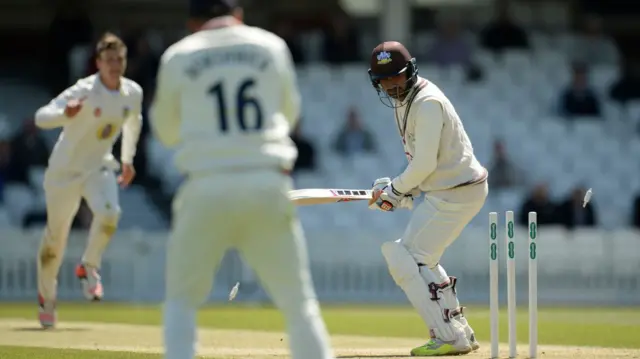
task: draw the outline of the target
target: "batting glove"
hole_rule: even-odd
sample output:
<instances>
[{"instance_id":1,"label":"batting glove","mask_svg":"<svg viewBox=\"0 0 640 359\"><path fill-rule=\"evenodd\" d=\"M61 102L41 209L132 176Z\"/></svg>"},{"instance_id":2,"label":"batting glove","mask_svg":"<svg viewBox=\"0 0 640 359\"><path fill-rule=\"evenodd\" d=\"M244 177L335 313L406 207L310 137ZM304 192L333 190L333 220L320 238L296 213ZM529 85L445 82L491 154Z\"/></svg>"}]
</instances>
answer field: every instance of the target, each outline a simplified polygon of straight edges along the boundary
<instances>
[{"instance_id":1,"label":"batting glove","mask_svg":"<svg viewBox=\"0 0 640 359\"><path fill-rule=\"evenodd\" d=\"M380 178L376 179L372 185L372 192L376 192L382 190L392 182L391 178L387 177L383 177L385 178Z\"/></svg>"},{"instance_id":2,"label":"batting glove","mask_svg":"<svg viewBox=\"0 0 640 359\"><path fill-rule=\"evenodd\" d=\"M389 177L382 178L376 179L372 185L372 191L375 199L379 200L378 194L384 191L386 187L390 185L392 181ZM401 197L399 206L394 207L397 208L403 208L411 210L413 209L413 200L417 197L413 194L416 193L418 198L421 193L418 188L418 191L412 191ZM375 209L384 211L388 211L381 208L375 203L378 201L372 201L369 206L370 209Z\"/></svg>"}]
</instances>

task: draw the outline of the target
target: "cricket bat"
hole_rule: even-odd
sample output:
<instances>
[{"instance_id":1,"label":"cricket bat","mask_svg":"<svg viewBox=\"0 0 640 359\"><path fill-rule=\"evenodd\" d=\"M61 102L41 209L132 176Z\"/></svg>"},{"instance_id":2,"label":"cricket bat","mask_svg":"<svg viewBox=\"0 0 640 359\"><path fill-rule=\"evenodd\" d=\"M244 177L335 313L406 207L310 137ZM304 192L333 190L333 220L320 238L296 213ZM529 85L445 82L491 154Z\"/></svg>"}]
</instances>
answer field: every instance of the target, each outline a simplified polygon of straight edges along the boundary
<instances>
[{"instance_id":1,"label":"cricket bat","mask_svg":"<svg viewBox=\"0 0 640 359\"><path fill-rule=\"evenodd\" d=\"M371 202L375 196L371 190L355 189L298 189L289 191L289 197L292 202L298 206L322 204L335 203L340 202L361 201L365 200Z\"/></svg>"}]
</instances>

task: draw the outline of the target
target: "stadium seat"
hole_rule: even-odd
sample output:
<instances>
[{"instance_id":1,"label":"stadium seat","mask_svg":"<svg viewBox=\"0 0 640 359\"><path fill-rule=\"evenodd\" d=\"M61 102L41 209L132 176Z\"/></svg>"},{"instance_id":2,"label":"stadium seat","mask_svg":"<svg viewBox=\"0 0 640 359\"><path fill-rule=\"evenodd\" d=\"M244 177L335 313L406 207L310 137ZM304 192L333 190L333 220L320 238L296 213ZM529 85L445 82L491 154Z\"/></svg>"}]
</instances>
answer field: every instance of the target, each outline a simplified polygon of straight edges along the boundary
<instances>
[{"instance_id":1,"label":"stadium seat","mask_svg":"<svg viewBox=\"0 0 640 359\"><path fill-rule=\"evenodd\" d=\"M10 184L5 187L4 194L6 206L9 210L9 216L12 223L16 226L20 226L23 218L33 208L35 201L35 195L31 189L28 186L19 184Z\"/></svg>"},{"instance_id":2,"label":"stadium seat","mask_svg":"<svg viewBox=\"0 0 640 359\"><path fill-rule=\"evenodd\" d=\"M600 193L629 201L624 191L640 191L640 180L614 180L610 178L637 178L638 165L633 165L635 156L640 150L640 140L620 141L620 133L626 134L635 122L626 119L640 119L640 105L633 103L626 109L608 101L603 102L605 120L568 120L557 115L558 96L569 81L570 67L566 50L572 42L572 36L549 36L543 33L532 35L534 49L531 53L511 51L499 56L480 49L474 56L485 71L484 81L466 84L463 69L458 67L443 68L426 63L419 63L420 73L443 89L453 102L473 143L477 157L487 166L491 164L494 139L502 139L506 142L509 155L520 168L528 186L541 181L549 182L554 198L565 198L574 186L581 183L595 188ZM316 146L319 170L310 174L299 174L295 184L299 187L366 187L376 177L397 175L406 165L392 110L384 107L379 101L366 76L366 65L359 64L334 67L312 63L299 68L299 84L303 97L302 131ZM344 124L347 110L352 106L356 107L365 125L375 137L378 150L375 155L343 158L332 149L335 137ZM172 155L153 140L148 143L152 167L162 177L168 190L175 189L181 178L171 166L163 166ZM598 210L604 227L622 226L619 212L624 208L620 202L602 201L598 198ZM526 189L511 195L491 193L487 203L497 210L504 210L503 206L519 206ZM605 66L593 68L592 81L603 85L615 80L618 69ZM380 225L404 226L404 217L380 216ZM357 224L378 215L366 211L353 215ZM417 41L428 42L432 34L418 34ZM553 26L563 26L559 15L550 20ZM319 216L306 215L315 209L305 209L305 222ZM335 216L323 207L317 214ZM334 219L346 225L342 216ZM604 171L608 176L593 176Z\"/></svg>"}]
</instances>

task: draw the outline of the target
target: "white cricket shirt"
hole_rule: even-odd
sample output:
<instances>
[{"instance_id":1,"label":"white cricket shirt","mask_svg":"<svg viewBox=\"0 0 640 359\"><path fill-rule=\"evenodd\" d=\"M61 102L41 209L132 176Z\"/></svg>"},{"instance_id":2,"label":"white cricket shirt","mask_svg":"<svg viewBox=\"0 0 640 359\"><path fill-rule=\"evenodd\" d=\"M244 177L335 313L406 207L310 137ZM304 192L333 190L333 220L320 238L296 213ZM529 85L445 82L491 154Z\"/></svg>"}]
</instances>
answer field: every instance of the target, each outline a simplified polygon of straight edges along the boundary
<instances>
[{"instance_id":1,"label":"white cricket shirt","mask_svg":"<svg viewBox=\"0 0 640 359\"><path fill-rule=\"evenodd\" d=\"M151 112L151 120L155 135L165 146L177 148L175 161L179 170L184 173L213 170L218 171L231 171L242 169L267 168L281 170L290 170L297 156L297 150L289 135L299 116L300 100L291 54L284 40L272 33L261 29L244 25L234 25L227 27L199 31L183 39L166 50L162 58L157 87Z\"/></svg>"},{"instance_id":2,"label":"white cricket shirt","mask_svg":"<svg viewBox=\"0 0 640 359\"><path fill-rule=\"evenodd\" d=\"M401 193L407 193L417 187L424 192L438 191L450 189L465 184L478 182L487 178L487 171L475 157L471 142L456 111L450 101L436 85L429 81L419 77L416 87L409 95L418 90L412 102L396 110L396 119L403 142L405 153L409 162L406 170L392 181L394 188ZM408 113L405 120L405 114L408 109Z\"/></svg>"},{"instance_id":3,"label":"white cricket shirt","mask_svg":"<svg viewBox=\"0 0 640 359\"><path fill-rule=\"evenodd\" d=\"M91 76L78 80L76 84L67 89L48 104L42 107L36 112L35 119L37 126L44 129L63 127L49 159L49 169L84 172L93 170L106 165L113 165L115 161L112 154L113 145L122 131L121 162L131 164L136 152L136 148L142 124L141 111L143 92L140 86L131 80L122 77L119 91L108 90L101 82L98 75ZM67 102L72 99L84 99L81 111L72 118L68 118L64 113Z\"/></svg>"}]
</instances>

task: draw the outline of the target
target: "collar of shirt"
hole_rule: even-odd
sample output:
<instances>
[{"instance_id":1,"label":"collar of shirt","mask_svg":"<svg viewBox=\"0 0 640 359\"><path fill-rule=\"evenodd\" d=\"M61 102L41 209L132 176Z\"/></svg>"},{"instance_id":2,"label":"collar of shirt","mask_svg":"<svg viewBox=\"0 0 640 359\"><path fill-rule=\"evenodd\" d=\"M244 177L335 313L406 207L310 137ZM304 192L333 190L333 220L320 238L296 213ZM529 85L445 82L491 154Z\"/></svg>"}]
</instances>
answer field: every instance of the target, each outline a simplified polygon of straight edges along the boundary
<instances>
[{"instance_id":1,"label":"collar of shirt","mask_svg":"<svg viewBox=\"0 0 640 359\"><path fill-rule=\"evenodd\" d=\"M120 81L119 88L116 90L110 89L106 87L106 86L102 81L99 72L95 74L94 84L94 88L95 88L106 91L108 93L112 93L125 94L125 90L123 84L122 77Z\"/></svg>"}]
</instances>

